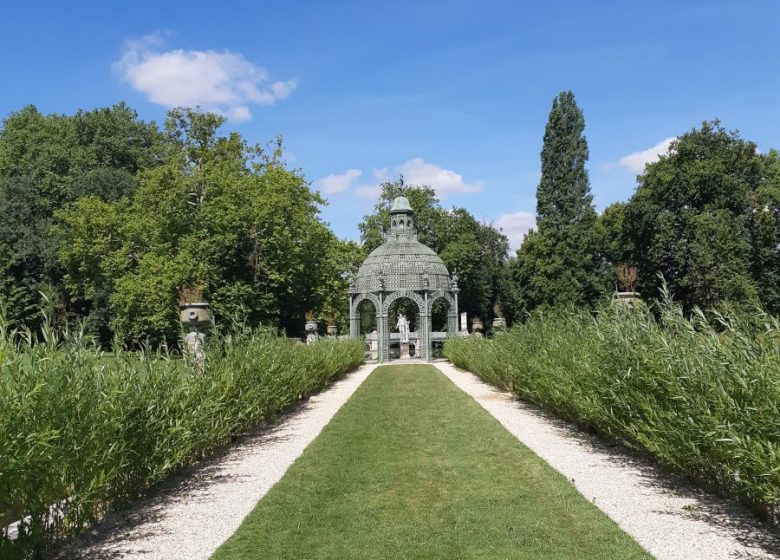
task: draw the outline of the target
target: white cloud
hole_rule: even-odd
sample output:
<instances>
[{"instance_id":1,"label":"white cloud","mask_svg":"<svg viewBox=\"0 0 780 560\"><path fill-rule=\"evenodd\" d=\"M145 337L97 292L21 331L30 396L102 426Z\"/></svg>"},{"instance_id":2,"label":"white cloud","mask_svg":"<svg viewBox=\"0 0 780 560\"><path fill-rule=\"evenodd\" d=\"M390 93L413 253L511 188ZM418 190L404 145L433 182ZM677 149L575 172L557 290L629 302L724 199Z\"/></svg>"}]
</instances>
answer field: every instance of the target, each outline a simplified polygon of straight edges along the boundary
<instances>
[{"instance_id":1,"label":"white cloud","mask_svg":"<svg viewBox=\"0 0 780 560\"><path fill-rule=\"evenodd\" d=\"M348 169L344 174L332 174L317 180L316 180L313 185L327 194L338 194L346 191L363 173L357 169Z\"/></svg>"},{"instance_id":2,"label":"white cloud","mask_svg":"<svg viewBox=\"0 0 780 560\"><path fill-rule=\"evenodd\" d=\"M377 181L382 182L388 181L390 176L388 167L383 167L385 168L373 169L373 175Z\"/></svg>"},{"instance_id":3,"label":"white cloud","mask_svg":"<svg viewBox=\"0 0 780 560\"><path fill-rule=\"evenodd\" d=\"M225 115L232 121L246 121L251 119L250 105L271 105L288 97L297 85L295 80L271 82L268 71L248 61L242 54L229 51L163 50L164 42L160 35L152 34L136 40L127 41L120 58L112 66L121 78L136 90L146 95L149 101L168 107L182 106L191 107L197 106Z\"/></svg>"},{"instance_id":4,"label":"white cloud","mask_svg":"<svg viewBox=\"0 0 780 560\"><path fill-rule=\"evenodd\" d=\"M616 164L611 164L608 166L620 166L625 167L637 173L641 173L644 171L646 164L659 160L659 156L667 153L672 142L676 140L675 136L665 139L654 146L645 150L634 152L624 157Z\"/></svg>"},{"instance_id":5,"label":"white cloud","mask_svg":"<svg viewBox=\"0 0 780 560\"><path fill-rule=\"evenodd\" d=\"M509 240L511 252L517 250L520 246L526 233L531 229L535 227L535 214L526 212L516 212L518 213L502 214L495 223L495 226L501 229Z\"/></svg>"},{"instance_id":6,"label":"white cloud","mask_svg":"<svg viewBox=\"0 0 780 560\"><path fill-rule=\"evenodd\" d=\"M424 185L432 187L438 195L444 197L453 193L465 193L481 191L484 187L483 181L465 182L462 176L456 172L425 161L423 158L414 158L407 161L395 168L396 174L402 174L406 183L413 185Z\"/></svg>"},{"instance_id":7,"label":"white cloud","mask_svg":"<svg viewBox=\"0 0 780 560\"><path fill-rule=\"evenodd\" d=\"M381 194L381 183L392 180L402 174L405 184L419 186L431 186L439 196L443 197L455 193L467 193L481 191L484 187L484 181L466 182L460 174L432 163L427 162L422 158L414 158L392 168L388 167L373 169L372 174L378 184L358 186L355 191L357 196L376 198Z\"/></svg>"},{"instance_id":8,"label":"white cloud","mask_svg":"<svg viewBox=\"0 0 780 560\"><path fill-rule=\"evenodd\" d=\"M368 198L375 199L379 197L381 193L381 186L377 185L364 185L356 188L355 193L358 196Z\"/></svg>"}]
</instances>

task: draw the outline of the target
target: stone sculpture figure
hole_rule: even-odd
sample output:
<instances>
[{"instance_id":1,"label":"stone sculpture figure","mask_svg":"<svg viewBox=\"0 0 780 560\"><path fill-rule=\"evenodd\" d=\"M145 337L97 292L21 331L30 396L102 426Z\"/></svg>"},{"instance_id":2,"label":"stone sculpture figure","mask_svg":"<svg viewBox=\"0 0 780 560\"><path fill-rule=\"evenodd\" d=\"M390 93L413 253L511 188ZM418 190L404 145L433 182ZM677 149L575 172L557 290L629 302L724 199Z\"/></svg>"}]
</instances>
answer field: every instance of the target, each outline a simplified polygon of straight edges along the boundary
<instances>
[{"instance_id":1,"label":"stone sculpture figure","mask_svg":"<svg viewBox=\"0 0 780 560\"><path fill-rule=\"evenodd\" d=\"M409 323L404 314L399 314L397 324L398 331L400 336L400 342L405 343L409 343Z\"/></svg>"},{"instance_id":2,"label":"stone sculpture figure","mask_svg":"<svg viewBox=\"0 0 780 560\"><path fill-rule=\"evenodd\" d=\"M205 364L205 335L201 332L198 331L196 327L191 326L189 332L185 335L186 353L189 358L199 372L202 372Z\"/></svg>"}]
</instances>

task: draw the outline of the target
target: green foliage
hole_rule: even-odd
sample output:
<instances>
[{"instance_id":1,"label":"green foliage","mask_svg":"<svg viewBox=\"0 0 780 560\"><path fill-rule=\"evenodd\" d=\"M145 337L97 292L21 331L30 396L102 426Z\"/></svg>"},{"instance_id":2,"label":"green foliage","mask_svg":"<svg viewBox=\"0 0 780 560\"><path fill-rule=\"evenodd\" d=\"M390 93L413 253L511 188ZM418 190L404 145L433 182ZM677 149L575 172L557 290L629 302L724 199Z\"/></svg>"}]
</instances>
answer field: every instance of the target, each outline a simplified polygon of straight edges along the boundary
<instances>
[{"instance_id":1,"label":"green foliage","mask_svg":"<svg viewBox=\"0 0 780 560\"><path fill-rule=\"evenodd\" d=\"M599 242L601 258L607 269L614 270L618 264L628 262L631 258L630 251L625 242L623 234L626 203L617 202L607 206L597 218L596 227L596 232ZM608 288L610 281L613 285L616 279L605 272L605 279Z\"/></svg>"},{"instance_id":2,"label":"green foliage","mask_svg":"<svg viewBox=\"0 0 780 560\"><path fill-rule=\"evenodd\" d=\"M776 153L765 156L759 154L754 143L741 139L737 133L727 131L716 121L711 121L679 137L658 161L647 165L645 172L638 177L639 186L624 210L623 239L639 272L639 290L645 293L657 293L659 273L665 278L676 299L689 311L695 306L706 308L723 302L748 303L759 298L768 310L776 313L780 259L777 223L780 182L771 170L777 159Z\"/></svg>"},{"instance_id":3,"label":"green foliage","mask_svg":"<svg viewBox=\"0 0 780 560\"><path fill-rule=\"evenodd\" d=\"M20 526L20 539L12 544L0 533L0 557L37 557L61 540L79 533L110 510L122 506L178 469L206 456L235 437L267 421L298 400L322 389L331 379L357 366L363 359L363 341L321 341L313 345L293 345L284 339L258 332L215 339L209 344L204 374L193 372L182 359L162 352L103 352L77 333L66 334L60 339L52 329L44 325L45 340L36 344L8 332L4 323L0 327L0 527L29 516ZM52 506L57 506L59 515L48 515Z\"/></svg>"},{"instance_id":4,"label":"green foliage","mask_svg":"<svg viewBox=\"0 0 780 560\"><path fill-rule=\"evenodd\" d=\"M495 339L447 339L444 354L457 365L474 372L488 382L511 390L558 416L593 430L602 436L645 451L671 469L721 493L742 499L767 518L780 521L780 410L780 324L777 319L759 312L715 314L714 323L697 311L687 320L679 307L667 301L655 310L658 320L650 310L600 309L594 316L587 312L570 310L534 314L528 322Z\"/></svg>"},{"instance_id":5,"label":"green foliage","mask_svg":"<svg viewBox=\"0 0 780 560\"><path fill-rule=\"evenodd\" d=\"M764 158L764 178L759 187L751 193L751 207L748 225L752 253L751 272L763 305L774 313L780 314L780 155L776 150L772 150Z\"/></svg>"},{"instance_id":6,"label":"green foliage","mask_svg":"<svg viewBox=\"0 0 780 560\"><path fill-rule=\"evenodd\" d=\"M513 263L513 279L522 287L525 304L531 309L541 306L555 306L573 303L593 304L606 289L604 266L599 253L599 240L586 167L588 148L584 133L585 123L583 113L576 104L572 92L562 92L554 100L545 131L541 160L542 175L537 190L537 230L528 234Z\"/></svg>"},{"instance_id":7,"label":"green foliage","mask_svg":"<svg viewBox=\"0 0 780 560\"><path fill-rule=\"evenodd\" d=\"M153 167L160 157L161 137L156 125L139 120L135 111L121 103L110 108L98 109L89 112L81 111L72 116L55 114L43 116L34 106L28 106L6 118L0 133L0 177L29 176L35 184L37 193L49 212L76 198L87 186L85 176L100 170L122 170L132 175L141 169ZM78 188L73 188L80 181Z\"/></svg>"},{"instance_id":8,"label":"green foliage","mask_svg":"<svg viewBox=\"0 0 780 560\"><path fill-rule=\"evenodd\" d=\"M48 253L51 247L47 239L49 220L40 206L44 203L35 193L35 185L28 176L9 178L0 178L0 295L4 304L7 318L15 325L20 325L30 322L37 312L39 299L38 293L50 271L51 260Z\"/></svg>"},{"instance_id":9,"label":"green foliage","mask_svg":"<svg viewBox=\"0 0 780 560\"><path fill-rule=\"evenodd\" d=\"M137 114L122 103L113 107L89 112L80 111L73 115L42 115L32 105L8 116L0 131L0 258L4 268L0 285L0 299L6 307L9 319L32 328L37 326L38 291L47 283L64 294L61 269L57 257L58 238L48 230L54 222L54 211L85 195L105 201L113 201L132 194L136 186L135 176L139 171L157 165L161 155L161 135L154 123L145 123L137 118ZM74 302L74 312L81 313L82 302Z\"/></svg>"},{"instance_id":10,"label":"green foliage","mask_svg":"<svg viewBox=\"0 0 780 560\"><path fill-rule=\"evenodd\" d=\"M489 224L479 222L466 209L456 208L448 211L442 207L433 189L428 186L406 186L402 178L397 181L384 183L380 197L372 214L365 217L359 226L364 250L368 254L383 242L383 232L389 230L389 209L392 202L398 195L407 197L414 212L419 241L433 249L442 259L450 272L457 270L460 290L459 307L471 316L477 315L489 319L493 317L493 306L496 301L504 301L505 313L511 322L519 313L514 305L516 298L508 282L507 265L508 243L506 236Z\"/></svg>"},{"instance_id":11,"label":"green foliage","mask_svg":"<svg viewBox=\"0 0 780 560\"><path fill-rule=\"evenodd\" d=\"M207 299L213 302L216 321L223 325L243 324L254 327L261 323L277 325L294 335L302 331L305 310L328 308L341 317L347 288L344 274L356 268L357 246L339 241L317 215L324 201L309 188L301 172L284 167L281 139L267 148L249 147L236 132L222 137L217 132L224 119L215 115L184 109L171 111L166 122L165 158L159 165L136 175L137 188L131 197L108 202L85 197L58 214L59 258L65 272L64 283L79 312L89 318L98 312L103 325L111 327L102 331L104 343L116 332L129 344L173 342L178 332L177 293L183 286L204 285Z\"/></svg>"}]
</instances>

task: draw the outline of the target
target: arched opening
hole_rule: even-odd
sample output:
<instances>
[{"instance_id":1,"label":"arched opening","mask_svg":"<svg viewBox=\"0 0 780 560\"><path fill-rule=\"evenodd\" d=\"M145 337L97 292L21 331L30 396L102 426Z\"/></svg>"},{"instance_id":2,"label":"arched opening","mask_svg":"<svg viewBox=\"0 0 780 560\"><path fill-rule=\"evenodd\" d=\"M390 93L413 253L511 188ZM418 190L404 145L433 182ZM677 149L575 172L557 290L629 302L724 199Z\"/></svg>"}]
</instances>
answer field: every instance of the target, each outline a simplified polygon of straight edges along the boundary
<instances>
[{"instance_id":1,"label":"arched opening","mask_svg":"<svg viewBox=\"0 0 780 560\"><path fill-rule=\"evenodd\" d=\"M448 332L448 316L450 309L450 304L446 298L441 297L432 302L431 307L431 321L432 331L437 332Z\"/></svg>"},{"instance_id":2,"label":"arched opening","mask_svg":"<svg viewBox=\"0 0 780 560\"><path fill-rule=\"evenodd\" d=\"M364 299L358 303L356 310L359 324L358 334L365 335L373 332L377 330L376 317L376 306L370 299Z\"/></svg>"},{"instance_id":3,"label":"arched opening","mask_svg":"<svg viewBox=\"0 0 780 560\"><path fill-rule=\"evenodd\" d=\"M380 343L380 335L378 331L377 318L377 301L373 295L355 296L355 299L351 301L350 316L350 330L351 336L359 336L363 338L365 343L365 358L374 360L379 359Z\"/></svg>"},{"instance_id":4,"label":"arched opening","mask_svg":"<svg viewBox=\"0 0 780 560\"><path fill-rule=\"evenodd\" d=\"M453 319L455 311L452 303L446 296L440 296L434 298L430 305L431 313L431 324L432 328L431 337L431 358L442 358L444 343L447 336L454 336L457 331L457 323Z\"/></svg>"},{"instance_id":5,"label":"arched opening","mask_svg":"<svg viewBox=\"0 0 780 560\"><path fill-rule=\"evenodd\" d=\"M408 323L409 335L409 353L411 357L419 357L422 340L420 333L421 314L417 303L408 297L403 296L393 300L388 309L389 343L389 359L399 359L401 356L401 335L399 331L399 318L402 314Z\"/></svg>"}]
</instances>

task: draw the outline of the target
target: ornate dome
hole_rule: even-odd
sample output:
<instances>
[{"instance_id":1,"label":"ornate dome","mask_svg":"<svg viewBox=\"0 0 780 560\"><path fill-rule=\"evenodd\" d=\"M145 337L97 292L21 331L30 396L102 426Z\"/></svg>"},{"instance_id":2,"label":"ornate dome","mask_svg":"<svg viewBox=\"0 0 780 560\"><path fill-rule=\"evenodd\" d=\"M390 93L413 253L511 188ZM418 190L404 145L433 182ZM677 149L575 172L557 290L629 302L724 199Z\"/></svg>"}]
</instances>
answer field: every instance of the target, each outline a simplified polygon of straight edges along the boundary
<instances>
[{"instance_id":1,"label":"ornate dome","mask_svg":"<svg viewBox=\"0 0 780 560\"><path fill-rule=\"evenodd\" d=\"M354 293L376 292L380 290L389 291L420 290L424 289L446 291L451 290L452 285L448 270L439 256L431 249L417 240L417 232L414 226L413 212L408 200L404 197L398 197L393 202L390 209L391 218L390 231L384 243L373 251L360 267L351 290Z\"/></svg>"}]
</instances>

